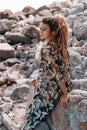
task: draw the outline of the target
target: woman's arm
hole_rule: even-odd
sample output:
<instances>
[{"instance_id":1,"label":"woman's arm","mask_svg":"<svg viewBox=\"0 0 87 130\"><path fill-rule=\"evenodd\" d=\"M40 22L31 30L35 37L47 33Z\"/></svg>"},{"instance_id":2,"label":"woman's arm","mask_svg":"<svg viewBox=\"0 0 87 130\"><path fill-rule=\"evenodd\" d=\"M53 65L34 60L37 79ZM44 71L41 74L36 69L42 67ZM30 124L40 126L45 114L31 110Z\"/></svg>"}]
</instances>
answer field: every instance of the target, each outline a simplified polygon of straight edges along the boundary
<instances>
[{"instance_id":1,"label":"woman's arm","mask_svg":"<svg viewBox=\"0 0 87 130\"><path fill-rule=\"evenodd\" d=\"M68 92L64 82L61 82L60 85L59 85L62 91L64 96L67 96L68 94Z\"/></svg>"},{"instance_id":2,"label":"woman's arm","mask_svg":"<svg viewBox=\"0 0 87 130\"><path fill-rule=\"evenodd\" d=\"M62 89L63 94L60 99L60 104L62 108L67 108L69 96L69 94L65 85L66 84L62 82L60 85L61 91Z\"/></svg>"}]
</instances>

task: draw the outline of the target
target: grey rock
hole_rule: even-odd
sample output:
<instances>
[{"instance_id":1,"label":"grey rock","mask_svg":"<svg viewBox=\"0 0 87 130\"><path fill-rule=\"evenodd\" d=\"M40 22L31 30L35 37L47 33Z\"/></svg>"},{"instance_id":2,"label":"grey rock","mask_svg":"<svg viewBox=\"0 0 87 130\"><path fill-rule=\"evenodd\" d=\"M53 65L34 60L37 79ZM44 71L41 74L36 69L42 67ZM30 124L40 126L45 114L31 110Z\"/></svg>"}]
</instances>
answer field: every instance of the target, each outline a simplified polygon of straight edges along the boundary
<instances>
[{"instance_id":1,"label":"grey rock","mask_svg":"<svg viewBox=\"0 0 87 130\"><path fill-rule=\"evenodd\" d=\"M7 43L4 43L0 44L0 61L5 60L9 58L14 58L16 56L15 53L15 49Z\"/></svg>"}]
</instances>

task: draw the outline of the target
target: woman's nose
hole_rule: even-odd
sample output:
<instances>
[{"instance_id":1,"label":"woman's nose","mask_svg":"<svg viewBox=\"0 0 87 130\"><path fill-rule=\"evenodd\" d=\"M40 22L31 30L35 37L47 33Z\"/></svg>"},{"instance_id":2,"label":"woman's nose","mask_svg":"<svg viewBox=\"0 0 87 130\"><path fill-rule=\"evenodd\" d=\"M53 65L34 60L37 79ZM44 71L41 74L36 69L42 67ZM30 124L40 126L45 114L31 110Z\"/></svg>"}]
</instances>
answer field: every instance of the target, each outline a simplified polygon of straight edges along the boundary
<instances>
[{"instance_id":1,"label":"woman's nose","mask_svg":"<svg viewBox=\"0 0 87 130\"><path fill-rule=\"evenodd\" d=\"M40 34L44 33L42 32L44 31L40 30Z\"/></svg>"},{"instance_id":2,"label":"woman's nose","mask_svg":"<svg viewBox=\"0 0 87 130\"><path fill-rule=\"evenodd\" d=\"M40 28L37 28L40 34L41 31Z\"/></svg>"}]
</instances>

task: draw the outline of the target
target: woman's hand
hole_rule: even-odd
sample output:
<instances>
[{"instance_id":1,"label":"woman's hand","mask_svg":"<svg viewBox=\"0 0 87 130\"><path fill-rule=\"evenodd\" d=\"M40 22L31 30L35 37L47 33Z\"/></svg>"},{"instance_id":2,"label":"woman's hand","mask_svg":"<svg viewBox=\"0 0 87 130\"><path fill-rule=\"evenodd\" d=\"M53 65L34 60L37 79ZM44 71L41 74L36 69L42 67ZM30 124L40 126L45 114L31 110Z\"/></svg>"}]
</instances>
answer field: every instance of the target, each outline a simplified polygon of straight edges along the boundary
<instances>
[{"instance_id":1,"label":"woman's hand","mask_svg":"<svg viewBox=\"0 0 87 130\"><path fill-rule=\"evenodd\" d=\"M65 95L62 95L60 99L60 106L63 108L67 108L69 100L69 94Z\"/></svg>"},{"instance_id":2,"label":"woman's hand","mask_svg":"<svg viewBox=\"0 0 87 130\"><path fill-rule=\"evenodd\" d=\"M31 85L36 85L37 83L37 79L33 79L31 82Z\"/></svg>"},{"instance_id":3,"label":"woman's hand","mask_svg":"<svg viewBox=\"0 0 87 130\"><path fill-rule=\"evenodd\" d=\"M36 86L37 83L37 79L32 79L34 80L31 80L30 84L34 86Z\"/></svg>"},{"instance_id":4,"label":"woman's hand","mask_svg":"<svg viewBox=\"0 0 87 130\"><path fill-rule=\"evenodd\" d=\"M31 79L30 85L36 90L37 90L37 86L38 80L37 79L33 79L32 81Z\"/></svg>"}]
</instances>

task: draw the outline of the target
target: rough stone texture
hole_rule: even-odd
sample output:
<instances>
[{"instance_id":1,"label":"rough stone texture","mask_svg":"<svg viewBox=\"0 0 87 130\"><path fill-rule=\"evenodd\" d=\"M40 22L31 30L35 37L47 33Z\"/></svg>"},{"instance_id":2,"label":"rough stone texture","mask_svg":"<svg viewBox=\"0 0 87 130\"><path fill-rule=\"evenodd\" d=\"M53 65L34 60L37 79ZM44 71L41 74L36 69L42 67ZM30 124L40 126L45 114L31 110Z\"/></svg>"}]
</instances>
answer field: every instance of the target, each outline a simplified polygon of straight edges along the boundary
<instances>
[{"instance_id":1,"label":"rough stone texture","mask_svg":"<svg viewBox=\"0 0 87 130\"><path fill-rule=\"evenodd\" d=\"M15 56L15 49L7 43L3 43L1 44L0 45L0 61L3 60L10 58L16 57Z\"/></svg>"},{"instance_id":2,"label":"rough stone texture","mask_svg":"<svg viewBox=\"0 0 87 130\"><path fill-rule=\"evenodd\" d=\"M87 129L87 124L86 126L87 118L87 109L86 111L87 107L87 92L85 91L77 90L73 90L70 94L70 96L69 105L67 109L64 109L60 108L59 103L53 112L52 115L55 125L57 129L58 130L79 130L80 128L82 129L84 129L82 128ZM84 123L84 127L83 125Z\"/></svg>"},{"instance_id":3,"label":"rough stone texture","mask_svg":"<svg viewBox=\"0 0 87 130\"><path fill-rule=\"evenodd\" d=\"M12 27L12 23L13 24L16 22L14 20L2 19L0 19L0 34L4 35L3 34L7 31L10 31Z\"/></svg>"},{"instance_id":4,"label":"rough stone texture","mask_svg":"<svg viewBox=\"0 0 87 130\"><path fill-rule=\"evenodd\" d=\"M79 26L75 28L77 29L74 30L74 33L78 39L78 40L85 39L87 38L87 34L86 36L87 32L87 21L85 22Z\"/></svg>"},{"instance_id":5,"label":"rough stone texture","mask_svg":"<svg viewBox=\"0 0 87 130\"><path fill-rule=\"evenodd\" d=\"M39 37L39 29L36 28L36 26L32 26L31 24L31 26L27 25L23 28L23 32L22 33L28 37L30 37L34 39L34 38L38 39Z\"/></svg>"},{"instance_id":6,"label":"rough stone texture","mask_svg":"<svg viewBox=\"0 0 87 130\"><path fill-rule=\"evenodd\" d=\"M27 37L21 33L19 32L11 33L13 32L7 32L9 33L5 34L6 37L11 44L20 43L21 43L21 42L25 44L30 43L30 39L31 38Z\"/></svg>"},{"instance_id":7,"label":"rough stone texture","mask_svg":"<svg viewBox=\"0 0 87 130\"><path fill-rule=\"evenodd\" d=\"M87 130L87 121L83 122L81 122L79 126L80 129L83 130Z\"/></svg>"},{"instance_id":8,"label":"rough stone texture","mask_svg":"<svg viewBox=\"0 0 87 130\"><path fill-rule=\"evenodd\" d=\"M9 130L19 130L16 124L9 118L7 114L3 113L2 113L1 117L2 115L2 120L4 124L7 128Z\"/></svg>"}]
</instances>

